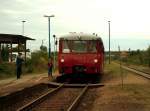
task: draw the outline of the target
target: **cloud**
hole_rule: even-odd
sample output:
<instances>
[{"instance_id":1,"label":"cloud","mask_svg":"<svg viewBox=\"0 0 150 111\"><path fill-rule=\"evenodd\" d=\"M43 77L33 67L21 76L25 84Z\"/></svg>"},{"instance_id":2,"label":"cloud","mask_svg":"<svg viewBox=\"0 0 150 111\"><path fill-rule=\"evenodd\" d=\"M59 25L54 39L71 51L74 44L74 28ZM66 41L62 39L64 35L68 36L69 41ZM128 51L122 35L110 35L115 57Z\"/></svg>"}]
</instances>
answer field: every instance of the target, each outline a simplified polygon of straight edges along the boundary
<instances>
[{"instance_id":1,"label":"cloud","mask_svg":"<svg viewBox=\"0 0 150 111\"><path fill-rule=\"evenodd\" d=\"M12 33L21 34L22 30L22 20L26 20L25 27L25 34L37 40L37 42L33 42L32 45L40 43L42 39L48 38L48 19L42 16L46 14L48 15L55 14L55 17L51 19L51 35L55 34L58 36L70 32L82 32L93 33L93 32L97 33L105 39L108 38L108 20L111 20L111 38L134 38L139 38L146 39L144 38L150 39L150 21L149 23L150 15L147 13L150 9L149 5L150 3L148 0L124 0L68 0L8 0L2 0L0 6L0 16L1 14L0 23L1 21L0 29L0 33ZM33 47L36 49L38 46Z\"/></svg>"}]
</instances>

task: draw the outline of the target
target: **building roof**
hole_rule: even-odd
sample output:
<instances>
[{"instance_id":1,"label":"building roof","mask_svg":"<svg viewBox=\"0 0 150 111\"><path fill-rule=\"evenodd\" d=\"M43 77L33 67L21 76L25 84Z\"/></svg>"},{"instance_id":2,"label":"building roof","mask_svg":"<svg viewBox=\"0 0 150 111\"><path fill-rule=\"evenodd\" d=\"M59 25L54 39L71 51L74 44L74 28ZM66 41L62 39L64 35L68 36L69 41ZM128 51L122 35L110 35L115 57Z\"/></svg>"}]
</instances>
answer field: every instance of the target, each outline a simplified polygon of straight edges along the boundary
<instances>
[{"instance_id":1,"label":"building roof","mask_svg":"<svg viewBox=\"0 0 150 111\"><path fill-rule=\"evenodd\" d=\"M0 43L11 43L15 44L20 43L25 43L26 40L36 40L29 37L20 35L10 34L0 34Z\"/></svg>"},{"instance_id":2,"label":"building roof","mask_svg":"<svg viewBox=\"0 0 150 111\"><path fill-rule=\"evenodd\" d=\"M64 35L60 37L60 39L69 40L101 40L101 37L94 34L90 34L80 33L69 33L71 34Z\"/></svg>"}]
</instances>

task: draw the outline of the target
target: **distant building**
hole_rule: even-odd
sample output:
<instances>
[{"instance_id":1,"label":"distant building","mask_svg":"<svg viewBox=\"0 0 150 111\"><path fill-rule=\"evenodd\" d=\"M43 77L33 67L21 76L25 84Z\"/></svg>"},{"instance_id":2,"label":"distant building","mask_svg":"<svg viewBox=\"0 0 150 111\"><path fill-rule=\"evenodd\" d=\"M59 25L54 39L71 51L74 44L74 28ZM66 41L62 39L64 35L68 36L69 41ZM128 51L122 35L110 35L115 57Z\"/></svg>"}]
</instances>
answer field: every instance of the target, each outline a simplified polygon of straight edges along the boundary
<instances>
[{"instance_id":1,"label":"distant building","mask_svg":"<svg viewBox=\"0 0 150 111\"><path fill-rule=\"evenodd\" d=\"M16 57L17 59L18 52L12 52L12 61L11 61L11 57L9 55L9 62L17 62L16 61ZM32 59L31 58L31 52L26 52L26 58ZM25 53L23 51L22 55L24 59L25 57Z\"/></svg>"}]
</instances>

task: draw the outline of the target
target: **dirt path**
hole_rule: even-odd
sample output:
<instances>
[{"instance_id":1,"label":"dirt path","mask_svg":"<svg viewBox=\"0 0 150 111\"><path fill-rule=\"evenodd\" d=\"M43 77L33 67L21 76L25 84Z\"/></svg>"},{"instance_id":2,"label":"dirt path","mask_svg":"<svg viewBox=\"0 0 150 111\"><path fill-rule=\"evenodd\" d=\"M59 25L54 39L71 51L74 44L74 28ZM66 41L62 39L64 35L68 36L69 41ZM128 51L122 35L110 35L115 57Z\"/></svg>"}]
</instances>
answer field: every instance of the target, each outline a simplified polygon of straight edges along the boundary
<instances>
[{"instance_id":1,"label":"dirt path","mask_svg":"<svg viewBox=\"0 0 150 111\"><path fill-rule=\"evenodd\" d=\"M22 75L20 79L16 79L16 77L8 78L9 79L0 80L0 96L3 96L13 92L17 92L16 91L24 89L24 88L32 86L39 83L43 83L47 82L46 83L52 80L52 78L48 78L48 77L47 73L42 73L38 74ZM58 71L57 69L54 73L53 71L53 78L57 78L55 77L59 76Z\"/></svg>"},{"instance_id":2,"label":"dirt path","mask_svg":"<svg viewBox=\"0 0 150 111\"><path fill-rule=\"evenodd\" d=\"M48 82L49 80L49 78L48 78L46 73L42 73L44 74L35 74L23 76L22 75L21 79L12 78L3 80L0 81L0 96L3 96L8 94L14 92L24 89L24 88L32 86L39 83Z\"/></svg>"}]
</instances>

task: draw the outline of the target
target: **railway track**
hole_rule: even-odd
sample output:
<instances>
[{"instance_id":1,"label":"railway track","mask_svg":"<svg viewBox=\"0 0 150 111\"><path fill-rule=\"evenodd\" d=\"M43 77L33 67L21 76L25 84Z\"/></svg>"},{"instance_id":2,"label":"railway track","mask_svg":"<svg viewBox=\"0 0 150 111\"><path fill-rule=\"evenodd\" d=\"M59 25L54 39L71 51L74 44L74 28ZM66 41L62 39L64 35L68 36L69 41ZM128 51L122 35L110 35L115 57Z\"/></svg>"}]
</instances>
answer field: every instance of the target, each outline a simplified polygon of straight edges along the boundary
<instances>
[{"instance_id":1,"label":"railway track","mask_svg":"<svg viewBox=\"0 0 150 111\"><path fill-rule=\"evenodd\" d=\"M17 110L18 111L30 111L28 110L37 111L45 110L56 111L72 111L78 103L80 99L84 94L87 90L88 89L88 85L83 88L64 88L64 85L60 85L59 87L49 92L48 92L37 99L33 101L26 105L25 105Z\"/></svg>"},{"instance_id":2,"label":"railway track","mask_svg":"<svg viewBox=\"0 0 150 111\"><path fill-rule=\"evenodd\" d=\"M123 70L124 69L135 73L138 74L138 75L148 79L150 79L150 73L144 72L137 69L126 66L122 65ZM113 63L118 65L120 64L118 63Z\"/></svg>"},{"instance_id":3,"label":"railway track","mask_svg":"<svg viewBox=\"0 0 150 111\"><path fill-rule=\"evenodd\" d=\"M57 87L53 85L49 85L45 83L41 83L39 84L38 84L31 86L19 89L14 92L10 93L7 93L1 96L0 97L0 111L15 111L20 107L25 104L26 104L42 95L51 90Z\"/></svg>"},{"instance_id":4,"label":"railway track","mask_svg":"<svg viewBox=\"0 0 150 111\"><path fill-rule=\"evenodd\" d=\"M80 84L75 85L63 84L57 84L58 87L44 94L38 98L23 106L19 108L18 109L17 111L48 111L72 111L76 109L76 107L79 103L81 99L89 88L91 87L95 87L104 86L101 84L94 84L96 85L88 84L84 84L80 85Z\"/></svg>"},{"instance_id":5,"label":"railway track","mask_svg":"<svg viewBox=\"0 0 150 111\"><path fill-rule=\"evenodd\" d=\"M125 66L122 66L122 68L135 73L145 78L150 79L150 74L147 73L136 69Z\"/></svg>"}]
</instances>

